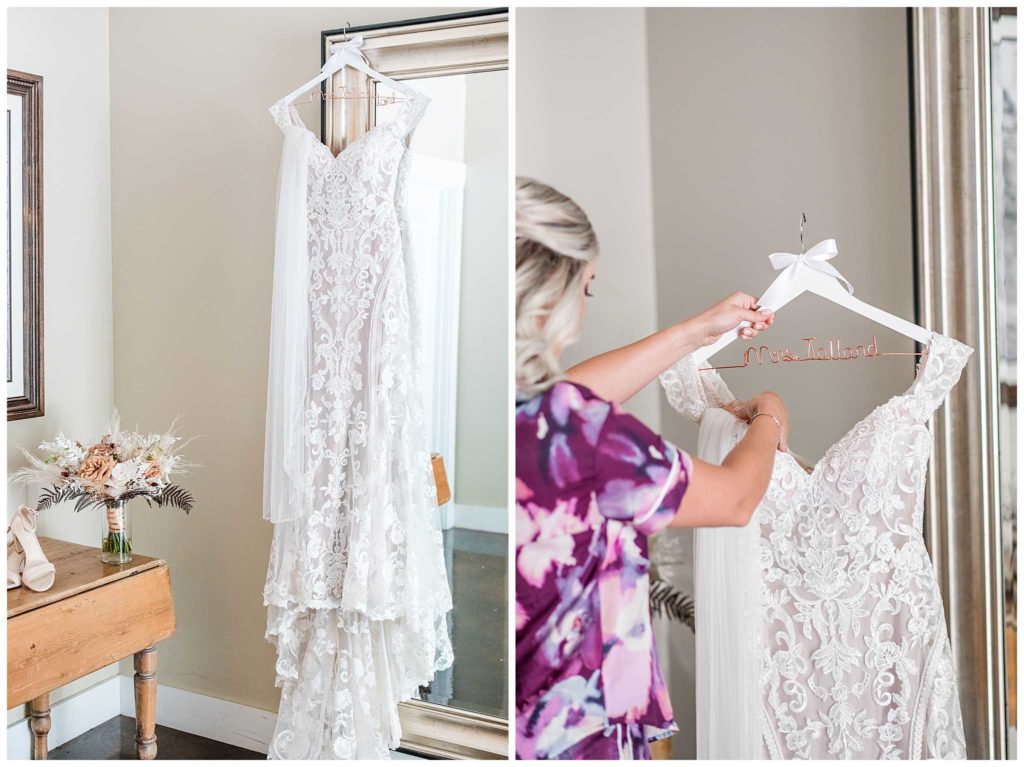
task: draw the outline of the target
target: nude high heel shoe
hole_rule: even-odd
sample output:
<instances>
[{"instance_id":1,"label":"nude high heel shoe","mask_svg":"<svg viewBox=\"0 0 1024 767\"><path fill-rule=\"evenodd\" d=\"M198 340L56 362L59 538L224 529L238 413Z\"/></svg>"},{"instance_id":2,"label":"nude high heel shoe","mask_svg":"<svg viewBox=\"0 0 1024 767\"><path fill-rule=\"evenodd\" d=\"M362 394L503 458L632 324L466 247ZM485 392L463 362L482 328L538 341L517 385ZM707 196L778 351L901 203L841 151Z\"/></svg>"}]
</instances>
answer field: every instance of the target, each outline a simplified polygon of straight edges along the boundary
<instances>
[{"instance_id":1,"label":"nude high heel shoe","mask_svg":"<svg viewBox=\"0 0 1024 767\"><path fill-rule=\"evenodd\" d=\"M7 590L13 589L21 585L21 577L20 573L23 568L24 558L22 553L18 551L13 536L7 545ZM11 531L9 527L7 535L11 536Z\"/></svg>"},{"instance_id":2,"label":"nude high heel shoe","mask_svg":"<svg viewBox=\"0 0 1024 767\"><path fill-rule=\"evenodd\" d=\"M25 506L20 506L17 514L11 522L10 530L14 538L14 551L23 559L20 565L20 576L21 584L34 591L41 592L51 588L55 579L55 566L46 559L36 535L36 511ZM11 554L8 558L8 587L11 583Z\"/></svg>"}]
</instances>

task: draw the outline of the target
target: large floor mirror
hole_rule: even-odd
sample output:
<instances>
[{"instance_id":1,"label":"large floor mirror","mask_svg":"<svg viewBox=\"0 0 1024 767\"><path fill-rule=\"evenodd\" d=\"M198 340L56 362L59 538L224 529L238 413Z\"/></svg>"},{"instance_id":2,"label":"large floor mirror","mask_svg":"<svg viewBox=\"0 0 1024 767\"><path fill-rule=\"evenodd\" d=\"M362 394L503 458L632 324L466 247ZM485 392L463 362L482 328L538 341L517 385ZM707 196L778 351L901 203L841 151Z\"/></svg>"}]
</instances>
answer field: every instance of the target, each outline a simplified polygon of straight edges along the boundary
<instances>
[{"instance_id":1,"label":"large floor mirror","mask_svg":"<svg viewBox=\"0 0 1024 767\"><path fill-rule=\"evenodd\" d=\"M1016 548L1017 537L1016 472L1018 459L1017 448L1017 260L1017 84L1018 59L1017 44L1017 8L992 8L991 15L991 82L993 165L995 282L999 396L999 466L1005 624L1007 738L1007 758L1016 759L1017 709L1017 571Z\"/></svg>"},{"instance_id":2,"label":"large floor mirror","mask_svg":"<svg viewBox=\"0 0 1024 767\"><path fill-rule=\"evenodd\" d=\"M943 585L970 759L1015 758L1016 730L1016 194L1017 22L1015 9L967 8L931 8L910 10L913 84L918 307L924 321L969 343L977 353L933 427L936 440L926 504L926 536Z\"/></svg>"},{"instance_id":3,"label":"large floor mirror","mask_svg":"<svg viewBox=\"0 0 1024 767\"><path fill-rule=\"evenodd\" d=\"M432 101L411 139L407 205L410 242L421 296L426 410L430 423L431 450L443 458L453 500L439 507L454 608L448 616L455 658L452 668L439 674L419 698L402 706L403 749L418 755L458 758L506 758L508 738L507 555L507 427L505 402L507 390L507 309L493 304L493 296L507 296L508 120L508 12L496 9L354 27L343 24L321 34L325 57L333 44L362 36L362 50L372 68L394 79L408 81ZM322 140L336 153L374 126L395 119L401 108L401 96L347 67L325 84L322 101Z\"/></svg>"}]
</instances>

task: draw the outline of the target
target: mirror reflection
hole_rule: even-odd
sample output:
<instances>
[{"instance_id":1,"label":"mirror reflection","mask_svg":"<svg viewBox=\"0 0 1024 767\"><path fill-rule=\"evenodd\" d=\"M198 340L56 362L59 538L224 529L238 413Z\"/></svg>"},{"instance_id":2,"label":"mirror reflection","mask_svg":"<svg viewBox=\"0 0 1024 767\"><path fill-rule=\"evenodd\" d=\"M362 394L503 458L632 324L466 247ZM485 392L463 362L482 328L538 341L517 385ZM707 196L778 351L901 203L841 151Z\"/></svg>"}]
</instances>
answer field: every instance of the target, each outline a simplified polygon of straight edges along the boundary
<instances>
[{"instance_id":1,"label":"mirror reflection","mask_svg":"<svg viewBox=\"0 0 1024 767\"><path fill-rule=\"evenodd\" d=\"M1006 655L1007 717L1011 734L1008 739L1011 749L1015 749L1015 736L1017 705L1016 688L1017 635L1016 500L1016 424L1017 420L1016 293L1017 275L1016 252L1017 228L1016 208L1017 96L1017 16L1015 8L993 9L991 38L993 172L995 219L996 308L999 388L1000 392L999 417L1000 444L999 471L1001 483L1003 572L1006 625L1005 641ZM1016 758L1015 750L1008 757Z\"/></svg>"},{"instance_id":2,"label":"mirror reflection","mask_svg":"<svg viewBox=\"0 0 1024 767\"><path fill-rule=\"evenodd\" d=\"M504 400L507 385L506 312L494 310L495 297L507 295L506 257L507 239L507 71L496 71L413 80L409 83L432 101L411 139L407 205L412 256L416 267L421 298L424 359L423 377L431 450L443 457L453 500L440 507L446 562L454 606L448 617L455 662L421 693L425 701L502 718L507 717L507 516L506 501L507 429ZM400 95L383 85L378 87L377 124L389 122L402 108L387 97Z\"/></svg>"}]
</instances>

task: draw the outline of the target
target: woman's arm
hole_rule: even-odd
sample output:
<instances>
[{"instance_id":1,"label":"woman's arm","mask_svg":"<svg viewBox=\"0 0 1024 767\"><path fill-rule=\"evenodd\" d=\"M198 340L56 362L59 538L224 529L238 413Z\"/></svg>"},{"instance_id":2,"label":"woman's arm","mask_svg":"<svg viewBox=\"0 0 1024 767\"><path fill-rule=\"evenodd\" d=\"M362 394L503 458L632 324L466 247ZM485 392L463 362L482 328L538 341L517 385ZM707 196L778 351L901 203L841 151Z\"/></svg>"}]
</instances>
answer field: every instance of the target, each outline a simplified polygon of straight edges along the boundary
<instances>
[{"instance_id":1,"label":"woman's arm","mask_svg":"<svg viewBox=\"0 0 1024 767\"><path fill-rule=\"evenodd\" d=\"M686 321L657 332L633 343L588 359L568 369L565 375L572 381L588 388L604 399L621 404L626 401L682 357L698 348L695 329Z\"/></svg>"},{"instance_id":2,"label":"woman's arm","mask_svg":"<svg viewBox=\"0 0 1024 767\"><path fill-rule=\"evenodd\" d=\"M772 392L766 392L736 407L735 411L739 417L750 422L747 433L721 464L717 465L694 459L688 487L677 514L669 526L678 527L706 527L745 526L766 492L771 475L776 450L787 450L788 426L788 413L780 398ZM781 431L774 419L766 416L754 418L759 413L774 416L782 426Z\"/></svg>"},{"instance_id":3,"label":"woman's arm","mask_svg":"<svg viewBox=\"0 0 1024 767\"><path fill-rule=\"evenodd\" d=\"M741 338L751 338L774 322L772 313L756 311L756 299L745 293L735 293L698 315L625 346L588 359L570 368L565 374L571 381L585 386L603 398L620 404L628 400L682 357L717 340L722 334L734 328L742 321L752 322L752 326L741 330Z\"/></svg>"}]
</instances>

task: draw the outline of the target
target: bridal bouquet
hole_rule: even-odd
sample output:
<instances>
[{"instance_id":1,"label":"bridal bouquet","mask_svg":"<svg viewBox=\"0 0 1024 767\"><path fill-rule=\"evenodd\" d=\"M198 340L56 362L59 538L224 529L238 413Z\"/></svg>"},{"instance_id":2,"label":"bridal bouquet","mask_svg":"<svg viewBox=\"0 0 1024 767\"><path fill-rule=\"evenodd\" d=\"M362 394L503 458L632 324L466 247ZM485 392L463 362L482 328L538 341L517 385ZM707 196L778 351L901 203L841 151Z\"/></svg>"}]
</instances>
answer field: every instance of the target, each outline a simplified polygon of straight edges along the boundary
<instances>
[{"instance_id":1,"label":"bridal bouquet","mask_svg":"<svg viewBox=\"0 0 1024 767\"><path fill-rule=\"evenodd\" d=\"M37 507L41 511L61 502L75 500L75 511L102 506L107 508L107 527L102 546L104 553L115 553L119 562L130 561L131 539L127 527L125 505L128 500L141 497L149 505L177 507L189 513L195 502L190 492L171 482L172 474L182 472L188 465L177 451L179 440L172 430L162 434L146 434L121 430L119 416L115 413L102 438L88 447L61 434L54 439L40 445L41 458L23 450L29 465L15 473L13 480L22 483L37 483L42 486Z\"/></svg>"}]
</instances>

